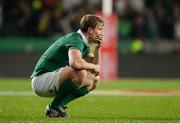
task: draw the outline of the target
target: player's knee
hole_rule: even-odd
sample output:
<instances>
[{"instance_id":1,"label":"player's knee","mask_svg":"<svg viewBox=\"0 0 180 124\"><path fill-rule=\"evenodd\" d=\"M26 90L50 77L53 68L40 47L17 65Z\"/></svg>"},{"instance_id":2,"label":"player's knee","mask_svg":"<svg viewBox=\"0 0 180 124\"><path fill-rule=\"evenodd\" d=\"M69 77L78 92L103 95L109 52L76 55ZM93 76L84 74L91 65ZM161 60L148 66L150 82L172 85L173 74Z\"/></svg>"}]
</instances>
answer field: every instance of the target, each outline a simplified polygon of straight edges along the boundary
<instances>
[{"instance_id":1,"label":"player's knee","mask_svg":"<svg viewBox=\"0 0 180 124\"><path fill-rule=\"evenodd\" d=\"M96 85L98 84L94 83L92 85L88 87L89 91L95 90L96 89Z\"/></svg>"},{"instance_id":2,"label":"player's knee","mask_svg":"<svg viewBox=\"0 0 180 124\"><path fill-rule=\"evenodd\" d=\"M91 91L95 89L96 89L96 85L100 82L100 80L99 76L93 76L91 79L87 80L85 80L87 81L83 83L82 86L85 86Z\"/></svg>"},{"instance_id":3,"label":"player's knee","mask_svg":"<svg viewBox=\"0 0 180 124\"><path fill-rule=\"evenodd\" d=\"M97 86L98 83L99 85L100 79L99 75L98 77L97 75L94 79L94 81L90 87L89 88L90 91L95 90Z\"/></svg>"},{"instance_id":4,"label":"player's knee","mask_svg":"<svg viewBox=\"0 0 180 124\"><path fill-rule=\"evenodd\" d=\"M74 75L74 79L76 83L77 82L80 86L85 80L87 75L87 71L86 70L82 70L80 71L76 71Z\"/></svg>"},{"instance_id":5,"label":"player's knee","mask_svg":"<svg viewBox=\"0 0 180 124\"><path fill-rule=\"evenodd\" d=\"M80 82L84 82L84 80L85 80L87 75L87 71L85 70L80 70L82 71L78 71L77 70L76 75L78 78Z\"/></svg>"},{"instance_id":6,"label":"player's knee","mask_svg":"<svg viewBox=\"0 0 180 124\"><path fill-rule=\"evenodd\" d=\"M91 91L96 89L96 84L93 84L93 85L90 90Z\"/></svg>"},{"instance_id":7,"label":"player's knee","mask_svg":"<svg viewBox=\"0 0 180 124\"><path fill-rule=\"evenodd\" d=\"M95 85L96 84L99 84L100 80L100 77L98 76L96 76L94 80Z\"/></svg>"},{"instance_id":8,"label":"player's knee","mask_svg":"<svg viewBox=\"0 0 180 124\"><path fill-rule=\"evenodd\" d=\"M76 70L71 67L65 67L65 69L64 67L62 71L61 69L60 76L61 78L65 80L73 78L74 74L75 74Z\"/></svg>"}]
</instances>

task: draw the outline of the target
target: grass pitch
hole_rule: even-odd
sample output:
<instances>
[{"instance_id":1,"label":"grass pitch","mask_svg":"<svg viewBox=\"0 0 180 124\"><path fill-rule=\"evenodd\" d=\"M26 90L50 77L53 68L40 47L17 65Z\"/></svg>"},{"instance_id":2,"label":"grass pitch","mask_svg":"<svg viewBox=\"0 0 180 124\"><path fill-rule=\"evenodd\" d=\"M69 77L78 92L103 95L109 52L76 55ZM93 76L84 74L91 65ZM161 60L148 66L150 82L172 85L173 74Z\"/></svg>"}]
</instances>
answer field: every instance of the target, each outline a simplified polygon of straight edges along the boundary
<instances>
[{"instance_id":1,"label":"grass pitch","mask_svg":"<svg viewBox=\"0 0 180 124\"><path fill-rule=\"evenodd\" d=\"M68 118L49 118L45 117L44 110L45 106L50 103L52 99L39 97L33 94L31 90L31 85L29 79L8 79L4 78L0 80L0 122L7 122L9 123L14 122L18 123L23 122L27 123L32 122L41 123L49 123L54 122L59 123L63 122L64 123L69 122L73 123L84 122L101 122L101 123L105 122L109 123L116 122L124 122L128 123L137 122L152 122L154 123L159 122L180 123L180 96L176 94L166 95L151 95L145 96L142 94L135 96L131 95L119 94L114 95L109 93L112 91L117 90L115 91L131 90L135 91L144 90L156 91L160 90L169 91L175 91L180 92L180 80L176 79L172 80L154 79L124 79L116 81L103 81L94 92L102 90L108 92L105 94L90 94L75 101L71 102L68 106L68 111L72 117Z\"/></svg>"}]
</instances>

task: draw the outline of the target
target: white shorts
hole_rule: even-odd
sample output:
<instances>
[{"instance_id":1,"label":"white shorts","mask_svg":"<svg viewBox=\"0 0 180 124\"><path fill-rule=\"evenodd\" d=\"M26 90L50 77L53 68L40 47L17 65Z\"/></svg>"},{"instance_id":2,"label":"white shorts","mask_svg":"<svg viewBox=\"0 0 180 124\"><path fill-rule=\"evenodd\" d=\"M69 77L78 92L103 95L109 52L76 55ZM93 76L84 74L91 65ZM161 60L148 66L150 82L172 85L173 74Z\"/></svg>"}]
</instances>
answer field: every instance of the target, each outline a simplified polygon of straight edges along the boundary
<instances>
[{"instance_id":1,"label":"white shorts","mask_svg":"<svg viewBox=\"0 0 180 124\"><path fill-rule=\"evenodd\" d=\"M31 84L32 84L32 88L34 92L38 95L42 97L52 97L56 96L57 92L58 92L60 84L59 82L60 74L63 69L62 67L59 71L48 72L41 75L33 78Z\"/></svg>"}]
</instances>

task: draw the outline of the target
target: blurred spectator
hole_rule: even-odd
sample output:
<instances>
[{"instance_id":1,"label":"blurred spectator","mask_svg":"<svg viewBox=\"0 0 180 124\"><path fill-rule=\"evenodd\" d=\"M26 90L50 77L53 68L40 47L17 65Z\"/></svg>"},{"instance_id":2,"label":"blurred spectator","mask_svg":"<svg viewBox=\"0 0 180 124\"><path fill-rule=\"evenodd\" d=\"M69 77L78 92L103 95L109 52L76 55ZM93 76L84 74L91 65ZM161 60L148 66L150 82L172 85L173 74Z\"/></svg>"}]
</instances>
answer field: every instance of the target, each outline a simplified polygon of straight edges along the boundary
<instances>
[{"instance_id":1,"label":"blurred spectator","mask_svg":"<svg viewBox=\"0 0 180 124\"><path fill-rule=\"evenodd\" d=\"M3 10L2 8L3 14L3 19L1 31L1 35L8 34L12 34L10 35L16 34L18 33L17 26L18 15L19 13L17 8L17 4L16 0L9 0L8 2L6 1L1 1L2 6L3 4Z\"/></svg>"},{"instance_id":2,"label":"blurred spectator","mask_svg":"<svg viewBox=\"0 0 180 124\"><path fill-rule=\"evenodd\" d=\"M24 34L24 35L28 32L26 32L28 28L28 23L30 18L32 14L32 10L30 5L30 1L26 0L19 0L21 1L17 3L17 9L19 13L17 23L19 31L19 33Z\"/></svg>"},{"instance_id":3,"label":"blurred spectator","mask_svg":"<svg viewBox=\"0 0 180 124\"><path fill-rule=\"evenodd\" d=\"M114 7L115 13L119 14L117 15L123 15L121 14L125 13L126 5L126 1L124 0L115 0L114 3Z\"/></svg>"},{"instance_id":4,"label":"blurred spectator","mask_svg":"<svg viewBox=\"0 0 180 124\"><path fill-rule=\"evenodd\" d=\"M62 0L63 5L65 10L67 10L68 11L72 9L70 8L73 8L77 6L80 6L82 4L83 0Z\"/></svg>"},{"instance_id":5,"label":"blurred spectator","mask_svg":"<svg viewBox=\"0 0 180 124\"><path fill-rule=\"evenodd\" d=\"M147 10L146 15L146 37L152 41L155 41L153 40L157 39L158 35L158 26L155 15L154 11L150 9L151 10Z\"/></svg>"},{"instance_id":6,"label":"blurred spectator","mask_svg":"<svg viewBox=\"0 0 180 124\"><path fill-rule=\"evenodd\" d=\"M144 41L143 40L139 38L135 38L132 42L130 48L131 51L130 52L134 54L142 54L143 53L144 45Z\"/></svg>"},{"instance_id":7,"label":"blurred spectator","mask_svg":"<svg viewBox=\"0 0 180 124\"><path fill-rule=\"evenodd\" d=\"M120 26L118 28L119 36L122 40L132 38L131 35L132 37L132 21L130 20L126 17L122 18L121 17L118 25Z\"/></svg>"},{"instance_id":8,"label":"blurred spectator","mask_svg":"<svg viewBox=\"0 0 180 124\"><path fill-rule=\"evenodd\" d=\"M175 18L174 30L175 34L175 38L178 40L180 40L180 5L178 4L174 4L173 10L173 14Z\"/></svg>"},{"instance_id":9,"label":"blurred spectator","mask_svg":"<svg viewBox=\"0 0 180 124\"><path fill-rule=\"evenodd\" d=\"M137 1L130 0L126 0L128 1L130 5L133 10L136 10L136 12L140 12L140 13L144 11L144 0L135 0Z\"/></svg>"},{"instance_id":10,"label":"blurred spectator","mask_svg":"<svg viewBox=\"0 0 180 124\"><path fill-rule=\"evenodd\" d=\"M83 3L79 6L77 6L71 9L71 13L70 18L71 16L71 22L72 30L76 31L77 30L79 29L79 22L82 17L85 13L94 13L94 10L91 10L90 5L89 7L89 2L87 1L83 1Z\"/></svg>"},{"instance_id":11,"label":"blurred spectator","mask_svg":"<svg viewBox=\"0 0 180 124\"><path fill-rule=\"evenodd\" d=\"M51 36L62 35L68 32L75 31L79 28L79 20L84 14L91 13L96 13L97 11L101 11L102 0L19 0L17 3L17 0L10 0L6 1L2 0L0 2L0 26L3 25L0 29L0 35L3 36L11 34L17 36ZM113 0L114 9L114 13L118 15L119 21L119 27L118 25L119 35L120 39L126 41L127 39L132 41L137 38L139 38L144 41L147 39L154 40L158 38L173 39L173 38L180 39L180 19L179 0L123 0Z\"/></svg>"},{"instance_id":12,"label":"blurred spectator","mask_svg":"<svg viewBox=\"0 0 180 124\"><path fill-rule=\"evenodd\" d=\"M169 5L171 5L170 1L169 3L164 1L158 0L160 1L156 2L156 6L155 4L157 10L155 11L157 11L157 15L159 23L157 24L159 25L160 37L165 38L171 39L173 38L174 30L173 31L174 25L173 18L171 14L170 15L171 11L171 8L169 8Z\"/></svg>"},{"instance_id":13,"label":"blurred spectator","mask_svg":"<svg viewBox=\"0 0 180 124\"><path fill-rule=\"evenodd\" d=\"M145 32L146 34L145 20L146 19L144 19L142 14L139 14L135 16L133 22L133 32L132 36L133 34L133 38L139 38L144 39L146 35Z\"/></svg>"},{"instance_id":14,"label":"blurred spectator","mask_svg":"<svg viewBox=\"0 0 180 124\"><path fill-rule=\"evenodd\" d=\"M0 1L0 29L2 27L3 17L3 3L4 2Z\"/></svg>"}]
</instances>

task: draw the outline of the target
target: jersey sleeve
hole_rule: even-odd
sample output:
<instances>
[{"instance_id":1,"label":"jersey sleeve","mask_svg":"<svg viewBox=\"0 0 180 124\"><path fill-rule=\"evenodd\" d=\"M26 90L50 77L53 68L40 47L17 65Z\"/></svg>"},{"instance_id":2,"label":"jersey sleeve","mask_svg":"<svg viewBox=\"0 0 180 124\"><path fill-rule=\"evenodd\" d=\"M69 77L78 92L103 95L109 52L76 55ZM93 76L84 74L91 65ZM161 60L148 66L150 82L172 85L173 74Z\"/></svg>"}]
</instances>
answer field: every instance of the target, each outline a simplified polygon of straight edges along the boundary
<instances>
[{"instance_id":1,"label":"jersey sleeve","mask_svg":"<svg viewBox=\"0 0 180 124\"><path fill-rule=\"evenodd\" d=\"M90 47L87 47L87 49L85 53L85 58L90 52L91 54Z\"/></svg>"},{"instance_id":2,"label":"jersey sleeve","mask_svg":"<svg viewBox=\"0 0 180 124\"><path fill-rule=\"evenodd\" d=\"M83 54L84 44L81 40L74 38L75 39L71 39L68 45L68 48L71 49L75 49L80 50L81 54L82 52Z\"/></svg>"}]
</instances>

